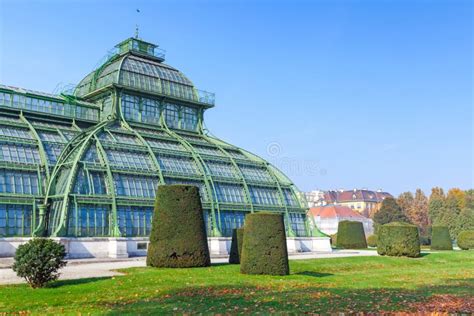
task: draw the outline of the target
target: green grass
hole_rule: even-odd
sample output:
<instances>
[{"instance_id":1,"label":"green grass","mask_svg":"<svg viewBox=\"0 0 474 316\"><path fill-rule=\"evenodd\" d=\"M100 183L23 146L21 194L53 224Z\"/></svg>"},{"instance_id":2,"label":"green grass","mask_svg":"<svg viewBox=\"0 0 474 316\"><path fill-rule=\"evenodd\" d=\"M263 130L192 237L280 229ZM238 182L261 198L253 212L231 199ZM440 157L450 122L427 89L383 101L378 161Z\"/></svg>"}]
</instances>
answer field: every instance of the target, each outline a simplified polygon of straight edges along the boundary
<instances>
[{"instance_id":1,"label":"green grass","mask_svg":"<svg viewBox=\"0 0 474 316\"><path fill-rule=\"evenodd\" d=\"M470 311L466 304L473 303L474 283L474 251L450 251L426 254L418 259L385 257L359 257L290 261L291 276L252 276L239 274L239 265L214 265L208 268L177 269L136 268L123 270L128 275L111 278L72 280L55 282L48 288L33 290L24 285L0 286L0 312L30 312L34 314L78 314L151 314L216 313L227 314L260 312L266 314L271 312L296 313L308 312L319 313L362 311L368 312L385 311L412 311L435 304L447 297L449 302L457 301L444 309L455 311Z\"/></svg>"}]
</instances>

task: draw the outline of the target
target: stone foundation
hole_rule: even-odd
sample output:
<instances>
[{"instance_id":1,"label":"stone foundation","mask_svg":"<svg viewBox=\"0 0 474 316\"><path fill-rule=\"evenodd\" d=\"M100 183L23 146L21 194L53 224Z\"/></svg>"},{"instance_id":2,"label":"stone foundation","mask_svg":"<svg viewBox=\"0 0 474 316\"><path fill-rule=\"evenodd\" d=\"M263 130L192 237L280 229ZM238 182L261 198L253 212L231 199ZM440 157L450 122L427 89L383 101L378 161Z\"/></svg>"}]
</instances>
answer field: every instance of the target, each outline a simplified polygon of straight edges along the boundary
<instances>
[{"instance_id":1,"label":"stone foundation","mask_svg":"<svg viewBox=\"0 0 474 316\"><path fill-rule=\"evenodd\" d=\"M144 237L118 238L52 238L64 245L69 259L84 258L124 258L140 256L146 256L149 239ZM331 252L330 239L327 237L288 237L287 240L288 253L314 252ZM228 256L230 249L231 241L231 237L212 237L208 239L209 250L212 257ZM30 240L32 238L0 238L0 257L13 257L18 246Z\"/></svg>"}]
</instances>

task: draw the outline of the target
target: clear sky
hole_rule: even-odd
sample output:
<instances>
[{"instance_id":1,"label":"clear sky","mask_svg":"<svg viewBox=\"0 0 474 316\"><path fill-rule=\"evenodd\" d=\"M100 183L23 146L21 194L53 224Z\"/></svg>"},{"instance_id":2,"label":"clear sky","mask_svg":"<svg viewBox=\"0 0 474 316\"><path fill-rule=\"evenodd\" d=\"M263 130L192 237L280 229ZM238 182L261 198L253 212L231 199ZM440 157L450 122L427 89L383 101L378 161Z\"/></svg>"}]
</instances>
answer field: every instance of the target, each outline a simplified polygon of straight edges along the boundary
<instances>
[{"instance_id":1,"label":"clear sky","mask_svg":"<svg viewBox=\"0 0 474 316\"><path fill-rule=\"evenodd\" d=\"M184 72L199 88L216 93L216 107L208 111L205 118L208 129L215 135L266 158L285 171L301 190L367 187L373 189L382 188L394 194L419 187L427 191L433 186L470 188L474 186L473 65L473 1L192 1L38 1L0 0L0 83L52 93L58 83L77 83L94 68L107 51L120 41L133 35L136 23L140 24L140 36L167 50L166 62Z\"/></svg>"}]
</instances>

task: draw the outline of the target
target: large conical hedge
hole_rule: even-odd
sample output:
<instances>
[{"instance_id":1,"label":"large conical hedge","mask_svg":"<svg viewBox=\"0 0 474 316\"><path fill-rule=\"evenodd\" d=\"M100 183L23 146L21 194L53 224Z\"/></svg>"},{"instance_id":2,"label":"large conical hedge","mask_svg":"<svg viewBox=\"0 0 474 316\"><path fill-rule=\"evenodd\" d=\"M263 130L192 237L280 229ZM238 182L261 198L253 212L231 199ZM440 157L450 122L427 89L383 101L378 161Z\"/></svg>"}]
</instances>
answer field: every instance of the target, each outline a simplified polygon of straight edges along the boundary
<instances>
[{"instance_id":1,"label":"large conical hedge","mask_svg":"<svg viewBox=\"0 0 474 316\"><path fill-rule=\"evenodd\" d=\"M451 238L449 232L449 230L447 226L433 226L432 228L431 249L432 250L453 250Z\"/></svg>"},{"instance_id":2,"label":"large conical hedge","mask_svg":"<svg viewBox=\"0 0 474 316\"><path fill-rule=\"evenodd\" d=\"M248 274L289 275L288 255L284 222L282 214L265 212L258 212L246 215L245 229L242 248L241 261L241 273Z\"/></svg>"},{"instance_id":3,"label":"large conical hedge","mask_svg":"<svg viewBox=\"0 0 474 316\"><path fill-rule=\"evenodd\" d=\"M156 198L150 241L147 258L147 265L155 267L183 268L190 267L201 267L210 265L210 258L205 228L203 212L198 189L197 187L186 185L164 185L158 187Z\"/></svg>"},{"instance_id":4,"label":"large conical hedge","mask_svg":"<svg viewBox=\"0 0 474 316\"><path fill-rule=\"evenodd\" d=\"M418 257L420 254L420 242L418 228L417 226L401 222L393 222L380 226L377 236L377 251L379 255L396 256Z\"/></svg>"},{"instance_id":5,"label":"large conical hedge","mask_svg":"<svg viewBox=\"0 0 474 316\"><path fill-rule=\"evenodd\" d=\"M243 240L244 232L244 228L237 228L239 229L234 229L233 232L230 251L229 262L231 264L239 264L241 256Z\"/></svg>"},{"instance_id":6,"label":"large conical hedge","mask_svg":"<svg viewBox=\"0 0 474 316\"><path fill-rule=\"evenodd\" d=\"M357 221L340 221L338 225L337 240L336 244L338 248L351 249L363 249L367 248L367 242L364 231L362 223Z\"/></svg>"}]
</instances>

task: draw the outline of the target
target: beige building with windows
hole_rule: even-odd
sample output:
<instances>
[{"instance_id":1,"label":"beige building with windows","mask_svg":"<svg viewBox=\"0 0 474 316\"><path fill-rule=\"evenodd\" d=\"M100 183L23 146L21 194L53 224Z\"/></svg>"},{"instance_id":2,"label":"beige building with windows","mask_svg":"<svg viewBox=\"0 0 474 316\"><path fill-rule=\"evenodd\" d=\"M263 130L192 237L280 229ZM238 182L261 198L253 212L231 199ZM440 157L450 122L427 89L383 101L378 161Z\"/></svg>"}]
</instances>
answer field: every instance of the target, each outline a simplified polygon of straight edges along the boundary
<instances>
[{"instance_id":1,"label":"beige building with windows","mask_svg":"<svg viewBox=\"0 0 474 316\"><path fill-rule=\"evenodd\" d=\"M379 210L384 199L388 197L393 197L390 193L379 190L375 191L364 189L355 189L351 190L342 190L326 191L324 194L324 200L325 204L330 204L346 206L359 213L364 216L372 218L375 213Z\"/></svg>"}]
</instances>

